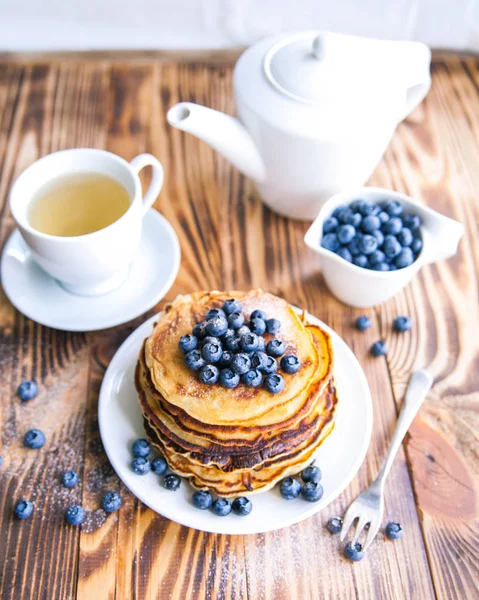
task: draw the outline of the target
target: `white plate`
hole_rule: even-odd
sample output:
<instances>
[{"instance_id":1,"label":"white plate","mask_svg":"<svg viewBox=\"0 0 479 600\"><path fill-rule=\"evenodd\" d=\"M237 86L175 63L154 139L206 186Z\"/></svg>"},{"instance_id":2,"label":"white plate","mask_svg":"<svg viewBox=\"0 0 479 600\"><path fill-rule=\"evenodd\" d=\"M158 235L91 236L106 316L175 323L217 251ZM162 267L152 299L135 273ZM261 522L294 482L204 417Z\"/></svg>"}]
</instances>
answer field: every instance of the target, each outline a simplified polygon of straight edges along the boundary
<instances>
[{"instance_id":1,"label":"white plate","mask_svg":"<svg viewBox=\"0 0 479 600\"><path fill-rule=\"evenodd\" d=\"M339 336L315 317L309 315L309 320L327 330L332 336L335 359L334 375L338 391L339 402L335 429L316 452L316 463L323 472L322 484L324 488L323 498L314 504L304 501L301 497L287 502L281 497L277 488L252 496L253 509L249 516L243 517L232 514L225 517L218 517L210 511L197 510L191 503L193 488L184 480L176 492L168 491L161 486L161 478L152 473L144 476L135 475L130 468L132 458L130 453L131 443L139 437L145 437L140 410L134 385L134 371L141 344L151 331L156 315L135 330L121 346L113 358L105 374L101 388L99 402L99 426L104 448L114 469L124 483L143 503L164 516L183 525L208 532L231 534L249 534L265 532L292 525L320 511L337 497L353 479L364 459L370 440L372 428L372 401L366 377L353 353Z\"/></svg>"},{"instance_id":2,"label":"white plate","mask_svg":"<svg viewBox=\"0 0 479 600\"><path fill-rule=\"evenodd\" d=\"M175 231L166 219L152 208L144 217L142 239L127 279L119 288L107 294L94 297L80 296L69 293L35 263L30 252L18 230L14 231L5 245L1 262L1 277L4 290L9 299L16 308L28 317L46 326L69 331L90 331L112 327L130 320L147 311L160 301L170 288L176 278L180 263L180 247Z\"/></svg>"}]
</instances>

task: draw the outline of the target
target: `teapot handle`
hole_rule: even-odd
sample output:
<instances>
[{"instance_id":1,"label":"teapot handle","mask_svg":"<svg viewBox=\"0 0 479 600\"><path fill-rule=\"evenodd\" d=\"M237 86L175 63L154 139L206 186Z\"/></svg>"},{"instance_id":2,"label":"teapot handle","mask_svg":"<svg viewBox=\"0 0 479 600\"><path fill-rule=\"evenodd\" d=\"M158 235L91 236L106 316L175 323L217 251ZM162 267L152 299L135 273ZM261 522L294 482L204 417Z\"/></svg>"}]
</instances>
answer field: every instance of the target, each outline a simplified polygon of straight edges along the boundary
<instances>
[{"instance_id":1,"label":"teapot handle","mask_svg":"<svg viewBox=\"0 0 479 600\"><path fill-rule=\"evenodd\" d=\"M431 81L430 69L431 55L430 49L424 44L417 42L392 42L398 46L400 67L403 72L403 79L406 89L406 104L404 110L397 121L400 122L406 118L422 101L430 89Z\"/></svg>"}]
</instances>

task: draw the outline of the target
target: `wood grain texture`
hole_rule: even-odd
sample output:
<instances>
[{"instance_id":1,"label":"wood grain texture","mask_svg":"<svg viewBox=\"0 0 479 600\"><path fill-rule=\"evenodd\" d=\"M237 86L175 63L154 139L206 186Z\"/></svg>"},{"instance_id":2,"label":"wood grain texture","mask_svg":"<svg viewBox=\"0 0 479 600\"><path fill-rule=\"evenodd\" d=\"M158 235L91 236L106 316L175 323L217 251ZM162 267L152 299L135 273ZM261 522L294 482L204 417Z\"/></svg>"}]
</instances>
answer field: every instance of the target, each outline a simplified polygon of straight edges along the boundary
<instances>
[{"instance_id":1,"label":"wood grain texture","mask_svg":"<svg viewBox=\"0 0 479 600\"><path fill-rule=\"evenodd\" d=\"M466 224L466 233L456 258L425 268L406 290L376 310L360 311L344 306L329 295L320 274L317 257L301 241L309 224L280 218L262 205L250 181L199 140L168 127L165 116L168 107L181 99L198 102L234 114L231 63L214 60L176 62L175 57L149 56L114 62L107 56L76 59L0 62L0 231L2 246L14 227L7 205L7 192L16 176L39 156L58 149L81 146L105 148L128 159L145 150L159 157L168 176L156 206L173 225L181 241L182 261L178 278L162 304L177 294L202 289L262 287L304 307L332 326L349 344L364 367L374 398L374 432L368 455L357 477L341 496L321 514L293 527L263 535L239 537L207 534L176 525L146 508L123 487L109 465L101 445L96 416L99 387L106 367L120 343L152 312L120 327L95 333L75 334L47 329L21 316L0 292L1 414L0 523L0 597L7 599L131 598L140 599L228 599L479 598L478 501L479 362L478 327L479 217L479 61L475 59L444 59L433 63L433 86L424 104L400 127L370 183L404 191ZM431 369L437 381L394 465L386 491L386 519L400 520L407 532L401 542L388 542L380 535L363 562L351 566L338 554L338 540L324 531L328 516L340 514L376 473L393 431L409 374L418 365ZM80 500L88 511L88 520L80 530L63 524L64 508ZM34 425L47 432L47 444L39 453L22 448L23 431ZM98 508L102 492L120 490L124 501L121 511L108 517ZM11 519L13 505L21 496L35 500L34 516L24 523ZM15 390L24 378L33 378L40 384L39 398L22 405ZM75 468L81 475L81 485L70 492L61 488L57 480L65 468ZM410 314L416 324L410 334L393 334L390 323L397 314ZM388 341L388 359L372 359L367 350L378 337ZM356 333L351 322L363 311L370 315L374 324L368 332Z\"/></svg>"}]
</instances>

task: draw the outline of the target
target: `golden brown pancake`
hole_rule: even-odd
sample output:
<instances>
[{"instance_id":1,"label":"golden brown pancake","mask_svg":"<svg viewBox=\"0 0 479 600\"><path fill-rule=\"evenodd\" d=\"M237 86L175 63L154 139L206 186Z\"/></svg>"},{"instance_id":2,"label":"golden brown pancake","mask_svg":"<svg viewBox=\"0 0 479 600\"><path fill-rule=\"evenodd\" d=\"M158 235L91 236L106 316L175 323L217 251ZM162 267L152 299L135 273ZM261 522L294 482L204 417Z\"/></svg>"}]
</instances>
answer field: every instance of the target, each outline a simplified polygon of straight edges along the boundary
<instances>
[{"instance_id":1,"label":"golden brown pancake","mask_svg":"<svg viewBox=\"0 0 479 600\"><path fill-rule=\"evenodd\" d=\"M268 490L282 478L299 472L310 463L316 450L333 428L337 398L332 379L333 353L329 335L320 328L307 322L305 315L298 316L287 301L255 289L251 292L203 292L179 297L161 313L152 333L145 342L140 353L136 371L136 383L147 435L164 456L172 470L188 478L195 487L210 490L221 497ZM262 387L250 388L241 383L233 390L202 384L197 375L188 370L178 346L179 337L191 332L195 323L201 321L210 308L221 307L225 300L233 296L241 301L246 318L256 308L281 321L280 337L286 344L286 353L296 354L301 362L301 369L294 375L282 374L285 380L285 389L275 396Z\"/></svg>"}]
</instances>

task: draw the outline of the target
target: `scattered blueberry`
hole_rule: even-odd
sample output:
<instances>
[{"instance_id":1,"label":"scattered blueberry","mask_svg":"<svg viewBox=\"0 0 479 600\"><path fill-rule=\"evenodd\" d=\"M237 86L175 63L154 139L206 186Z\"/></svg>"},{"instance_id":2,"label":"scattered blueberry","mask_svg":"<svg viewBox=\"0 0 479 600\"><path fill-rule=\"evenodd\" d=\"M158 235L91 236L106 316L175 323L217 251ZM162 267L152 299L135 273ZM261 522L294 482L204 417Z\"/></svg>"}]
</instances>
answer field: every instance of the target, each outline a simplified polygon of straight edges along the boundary
<instances>
[{"instance_id":1,"label":"scattered blueberry","mask_svg":"<svg viewBox=\"0 0 479 600\"><path fill-rule=\"evenodd\" d=\"M360 253L367 255L371 254L378 248L378 243L375 237L368 234L363 236L359 239L358 246Z\"/></svg>"},{"instance_id":2,"label":"scattered blueberry","mask_svg":"<svg viewBox=\"0 0 479 600\"><path fill-rule=\"evenodd\" d=\"M389 522L386 527L385 530L386 535L389 539L393 540L401 538L403 534L403 530L400 524L396 522Z\"/></svg>"},{"instance_id":3,"label":"scattered blueberry","mask_svg":"<svg viewBox=\"0 0 479 600\"><path fill-rule=\"evenodd\" d=\"M326 234L334 232L337 228L339 224L339 220L334 217L329 217L331 218L326 219L323 224L323 232Z\"/></svg>"},{"instance_id":4,"label":"scattered blueberry","mask_svg":"<svg viewBox=\"0 0 479 600\"><path fill-rule=\"evenodd\" d=\"M78 475L75 471L71 470L67 470L62 474L61 481L64 486L68 488L72 488L78 483L79 479Z\"/></svg>"},{"instance_id":5,"label":"scattered blueberry","mask_svg":"<svg viewBox=\"0 0 479 600\"><path fill-rule=\"evenodd\" d=\"M371 348L371 353L376 357L383 356L387 354L387 347L384 341L381 340L374 343Z\"/></svg>"},{"instance_id":6,"label":"scattered blueberry","mask_svg":"<svg viewBox=\"0 0 479 600\"><path fill-rule=\"evenodd\" d=\"M278 319L272 318L271 319L267 319L266 324L266 329L267 333L275 335L276 334L280 331L281 325L280 321Z\"/></svg>"},{"instance_id":7,"label":"scattered blueberry","mask_svg":"<svg viewBox=\"0 0 479 600\"><path fill-rule=\"evenodd\" d=\"M266 346L266 353L271 356L278 357L284 354L285 350L285 345L283 341L276 338L269 341Z\"/></svg>"},{"instance_id":8,"label":"scattered blueberry","mask_svg":"<svg viewBox=\"0 0 479 600\"><path fill-rule=\"evenodd\" d=\"M371 320L368 316L362 315L357 318L355 322L356 328L361 331L363 331L371 327Z\"/></svg>"},{"instance_id":9,"label":"scattered blueberry","mask_svg":"<svg viewBox=\"0 0 479 600\"><path fill-rule=\"evenodd\" d=\"M362 545L358 542L350 542L345 545L344 550L344 556L349 560L355 562L360 561L364 557L364 553L362 547Z\"/></svg>"},{"instance_id":10,"label":"scattered blueberry","mask_svg":"<svg viewBox=\"0 0 479 600\"><path fill-rule=\"evenodd\" d=\"M240 381L240 376L229 368L220 370L219 380L220 384L224 387L228 389L232 389L237 387Z\"/></svg>"},{"instance_id":11,"label":"scattered blueberry","mask_svg":"<svg viewBox=\"0 0 479 600\"><path fill-rule=\"evenodd\" d=\"M386 234L396 235L401 231L402 227L402 221L401 219L397 217L393 217L383 225L383 229Z\"/></svg>"},{"instance_id":12,"label":"scattered blueberry","mask_svg":"<svg viewBox=\"0 0 479 600\"><path fill-rule=\"evenodd\" d=\"M195 324L192 331L192 334L199 339L203 338L207 335L206 326L206 322L201 322L196 324Z\"/></svg>"},{"instance_id":13,"label":"scattered blueberry","mask_svg":"<svg viewBox=\"0 0 479 600\"><path fill-rule=\"evenodd\" d=\"M196 371L200 370L204 365L205 367L206 362L202 356L201 352L198 350L192 350L186 354L185 359L185 363L190 370Z\"/></svg>"},{"instance_id":14,"label":"scattered blueberry","mask_svg":"<svg viewBox=\"0 0 479 600\"><path fill-rule=\"evenodd\" d=\"M171 491L175 491L180 487L181 481L180 477L178 475L169 473L171 474L169 474L165 475L163 479L163 486L167 489Z\"/></svg>"},{"instance_id":15,"label":"scattered blueberry","mask_svg":"<svg viewBox=\"0 0 479 600\"><path fill-rule=\"evenodd\" d=\"M340 242L336 233L328 233L324 235L323 234L322 242L321 244L324 248L333 252L335 252L339 249L340 245Z\"/></svg>"},{"instance_id":16,"label":"scattered blueberry","mask_svg":"<svg viewBox=\"0 0 479 600\"><path fill-rule=\"evenodd\" d=\"M202 356L207 363L215 363L219 361L222 355L222 349L221 344L217 343L209 342L204 345L201 351Z\"/></svg>"},{"instance_id":17,"label":"scattered blueberry","mask_svg":"<svg viewBox=\"0 0 479 600\"><path fill-rule=\"evenodd\" d=\"M131 463L131 467L134 473L138 475L145 475L150 472L150 463L147 458L143 457L135 457Z\"/></svg>"},{"instance_id":18,"label":"scattered blueberry","mask_svg":"<svg viewBox=\"0 0 479 600\"><path fill-rule=\"evenodd\" d=\"M253 352L257 350L258 346L258 336L251 332L245 334L240 337L240 345L241 349L245 352Z\"/></svg>"},{"instance_id":19,"label":"scattered blueberry","mask_svg":"<svg viewBox=\"0 0 479 600\"><path fill-rule=\"evenodd\" d=\"M268 355L264 364L261 369L264 373L268 374L272 374L276 372L278 367L277 361L272 357Z\"/></svg>"},{"instance_id":20,"label":"scattered blueberry","mask_svg":"<svg viewBox=\"0 0 479 600\"><path fill-rule=\"evenodd\" d=\"M24 438L24 445L31 449L39 449L44 445L46 440L45 436L41 430L35 429L31 429L25 433Z\"/></svg>"},{"instance_id":21,"label":"scattered blueberry","mask_svg":"<svg viewBox=\"0 0 479 600\"><path fill-rule=\"evenodd\" d=\"M338 241L342 244L347 244L352 241L356 234L356 230L354 226L347 224L342 225L338 228L337 237Z\"/></svg>"},{"instance_id":22,"label":"scattered blueberry","mask_svg":"<svg viewBox=\"0 0 479 600\"><path fill-rule=\"evenodd\" d=\"M185 353L189 352L189 351L197 349L199 344L198 339L196 336L188 334L181 337L178 345L181 351Z\"/></svg>"},{"instance_id":23,"label":"scattered blueberry","mask_svg":"<svg viewBox=\"0 0 479 600\"><path fill-rule=\"evenodd\" d=\"M393 217L397 217L401 215L403 213L403 209L402 205L398 202L394 200L390 200L385 203L384 208L384 209L387 213L389 215Z\"/></svg>"},{"instance_id":24,"label":"scattered blueberry","mask_svg":"<svg viewBox=\"0 0 479 600\"><path fill-rule=\"evenodd\" d=\"M242 375L249 371L251 367L251 361L249 356L245 353L239 353L235 355L235 356L231 364L231 369L239 375Z\"/></svg>"},{"instance_id":25,"label":"scattered blueberry","mask_svg":"<svg viewBox=\"0 0 479 600\"><path fill-rule=\"evenodd\" d=\"M240 338L235 336L234 337L232 336L233 337L228 337L225 341L225 345L228 351L232 353L236 353L240 351Z\"/></svg>"},{"instance_id":26,"label":"scattered blueberry","mask_svg":"<svg viewBox=\"0 0 479 600\"><path fill-rule=\"evenodd\" d=\"M332 534L336 534L340 533L342 528L343 522L341 518L337 517L332 517L328 520L327 525L327 527L328 531Z\"/></svg>"},{"instance_id":27,"label":"scattered blueberry","mask_svg":"<svg viewBox=\"0 0 479 600\"><path fill-rule=\"evenodd\" d=\"M410 247L405 247L399 253L395 260L395 265L400 269L410 266L414 261L414 256L412 251Z\"/></svg>"},{"instance_id":28,"label":"scattered blueberry","mask_svg":"<svg viewBox=\"0 0 479 600\"><path fill-rule=\"evenodd\" d=\"M340 247L337 251L336 254L348 262L352 262L353 258L353 257L350 251L347 247L343 246L344 247Z\"/></svg>"},{"instance_id":29,"label":"scattered blueberry","mask_svg":"<svg viewBox=\"0 0 479 600\"><path fill-rule=\"evenodd\" d=\"M77 505L73 505L66 510L65 515L65 519L68 524L76 526L80 525L84 522L86 515L85 510L81 506Z\"/></svg>"},{"instance_id":30,"label":"scattered blueberry","mask_svg":"<svg viewBox=\"0 0 479 600\"><path fill-rule=\"evenodd\" d=\"M214 513L218 516L226 516L231 513L232 507L230 501L225 498L220 497L215 500L212 505L212 509Z\"/></svg>"},{"instance_id":31,"label":"scattered blueberry","mask_svg":"<svg viewBox=\"0 0 479 600\"><path fill-rule=\"evenodd\" d=\"M218 362L218 367L223 368L228 367L231 363L232 362L234 357L233 353L227 350L226 350L222 353L221 357Z\"/></svg>"},{"instance_id":32,"label":"scattered blueberry","mask_svg":"<svg viewBox=\"0 0 479 600\"><path fill-rule=\"evenodd\" d=\"M206 330L209 335L214 336L218 336L222 335L227 331L229 323L225 317L226 316L218 316L207 321L206 326Z\"/></svg>"},{"instance_id":33,"label":"scattered blueberry","mask_svg":"<svg viewBox=\"0 0 479 600\"><path fill-rule=\"evenodd\" d=\"M285 373L289 374L293 374L298 372L301 366L301 364L299 360L296 356L292 355L286 355L281 358L280 364L281 368Z\"/></svg>"},{"instance_id":34,"label":"scattered blueberry","mask_svg":"<svg viewBox=\"0 0 479 600\"><path fill-rule=\"evenodd\" d=\"M261 335L265 333L266 329L266 323L264 319L258 318L257 317L250 320L250 328L252 332L253 333L257 335Z\"/></svg>"},{"instance_id":35,"label":"scattered blueberry","mask_svg":"<svg viewBox=\"0 0 479 600\"><path fill-rule=\"evenodd\" d=\"M235 333L238 338L241 338L241 336L246 335L246 334L251 332L250 328L246 325L244 325L237 329Z\"/></svg>"},{"instance_id":36,"label":"scattered blueberry","mask_svg":"<svg viewBox=\"0 0 479 600\"><path fill-rule=\"evenodd\" d=\"M301 492L302 487L300 483L292 477L289 477L282 480L280 484L280 493L283 498L287 500L293 499L298 497Z\"/></svg>"},{"instance_id":37,"label":"scattered blueberry","mask_svg":"<svg viewBox=\"0 0 479 600\"><path fill-rule=\"evenodd\" d=\"M231 329L236 330L238 329L244 325L245 319L243 314L239 312L233 312L235 313L231 313L228 317L228 324Z\"/></svg>"},{"instance_id":38,"label":"scattered blueberry","mask_svg":"<svg viewBox=\"0 0 479 600\"><path fill-rule=\"evenodd\" d=\"M15 506L14 511L15 516L19 519L25 519L31 516L33 509L33 503L27 500L19 500Z\"/></svg>"},{"instance_id":39,"label":"scattered blueberry","mask_svg":"<svg viewBox=\"0 0 479 600\"><path fill-rule=\"evenodd\" d=\"M353 264L354 264L359 267L365 268L367 266L368 262L367 258L363 253L353 257Z\"/></svg>"},{"instance_id":40,"label":"scattered blueberry","mask_svg":"<svg viewBox=\"0 0 479 600\"><path fill-rule=\"evenodd\" d=\"M250 358L251 364L251 368L253 369L257 369L262 370L262 369L266 364L267 359L268 357L264 352L260 351L257 351L252 354Z\"/></svg>"},{"instance_id":41,"label":"scattered blueberry","mask_svg":"<svg viewBox=\"0 0 479 600\"><path fill-rule=\"evenodd\" d=\"M251 313L250 319L252 320L258 318L264 321L268 320L267 319L267 316L265 312L261 310L257 309Z\"/></svg>"},{"instance_id":42,"label":"scattered blueberry","mask_svg":"<svg viewBox=\"0 0 479 600\"><path fill-rule=\"evenodd\" d=\"M212 308L207 312L206 317L206 321L212 320L217 318L220 317L225 318L226 316L225 312L221 309L217 308Z\"/></svg>"},{"instance_id":43,"label":"scattered blueberry","mask_svg":"<svg viewBox=\"0 0 479 600\"><path fill-rule=\"evenodd\" d=\"M403 333L412 329L412 321L410 317L408 316L399 316L397 317L396 317L393 323L393 328L396 332Z\"/></svg>"},{"instance_id":44,"label":"scattered blueberry","mask_svg":"<svg viewBox=\"0 0 479 600\"><path fill-rule=\"evenodd\" d=\"M262 374L259 370L255 369L251 369L245 373L242 377L243 382L249 387L259 387L262 382Z\"/></svg>"},{"instance_id":45,"label":"scattered blueberry","mask_svg":"<svg viewBox=\"0 0 479 600\"><path fill-rule=\"evenodd\" d=\"M222 308L225 314L229 315L236 312L240 314L242 310L242 306L241 304L238 300L234 299L227 299L224 304Z\"/></svg>"},{"instance_id":46,"label":"scattered blueberry","mask_svg":"<svg viewBox=\"0 0 479 600\"><path fill-rule=\"evenodd\" d=\"M218 382L219 378L219 370L216 366L208 364L200 369L199 376L200 381L204 384L208 385L212 385Z\"/></svg>"},{"instance_id":47,"label":"scattered blueberry","mask_svg":"<svg viewBox=\"0 0 479 600\"><path fill-rule=\"evenodd\" d=\"M301 492L302 498L310 502L314 502L318 501L322 498L323 494L323 489L320 483L312 481L307 481L303 486Z\"/></svg>"},{"instance_id":48,"label":"scattered blueberry","mask_svg":"<svg viewBox=\"0 0 479 600\"><path fill-rule=\"evenodd\" d=\"M212 506L213 502L213 498L210 492L206 491L194 491L192 498L192 502L195 507L201 510L206 510Z\"/></svg>"},{"instance_id":49,"label":"scattered blueberry","mask_svg":"<svg viewBox=\"0 0 479 600\"><path fill-rule=\"evenodd\" d=\"M104 494L101 501L101 505L104 511L108 513L111 513L119 510L122 504L122 500L120 494L116 492L111 491Z\"/></svg>"},{"instance_id":50,"label":"scattered blueberry","mask_svg":"<svg viewBox=\"0 0 479 600\"><path fill-rule=\"evenodd\" d=\"M268 392L275 394L279 393L283 390L285 385L284 380L282 376L276 373L272 373L267 375L264 380L264 385Z\"/></svg>"},{"instance_id":51,"label":"scattered blueberry","mask_svg":"<svg viewBox=\"0 0 479 600\"><path fill-rule=\"evenodd\" d=\"M304 482L312 482L317 483L321 480L322 474L320 468L312 465L307 467L302 471L301 476Z\"/></svg>"},{"instance_id":52,"label":"scattered blueberry","mask_svg":"<svg viewBox=\"0 0 479 600\"><path fill-rule=\"evenodd\" d=\"M151 469L154 474L158 475L162 475L166 472L167 468L167 463L166 461L163 457L159 456L161 457L157 457L151 461Z\"/></svg>"},{"instance_id":53,"label":"scattered blueberry","mask_svg":"<svg viewBox=\"0 0 479 600\"><path fill-rule=\"evenodd\" d=\"M149 442L145 439L137 439L132 446L132 453L133 457L143 457L145 458L149 456L151 449Z\"/></svg>"},{"instance_id":54,"label":"scattered blueberry","mask_svg":"<svg viewBox=\"0 0 479 600\"><path fill-rule=\"evenodd\" d=\"M38 385L33 381L24 381L19 385L18 390L18 395L22 401L26 401L34 399L37 395L38 391Z\"/></svg>"},{"instance_id":55,"label":"scattered blueberry","mask_svg":"<svg viewBox=\"0 0 479 600\"><path fill-rule=\"evenodd\" d=\"M242 516L246 516L251 513L253 507L252 503L248 498L244 497L240 497L233 500L232 505L232 509L235 514Z\"/></svg>"}]
</instances>

